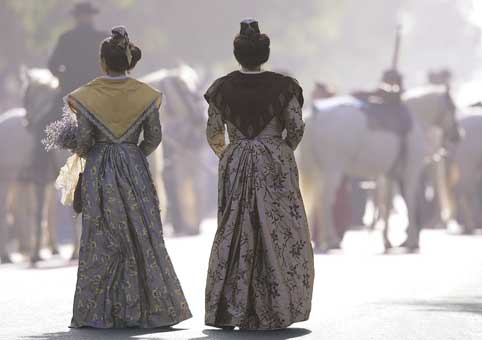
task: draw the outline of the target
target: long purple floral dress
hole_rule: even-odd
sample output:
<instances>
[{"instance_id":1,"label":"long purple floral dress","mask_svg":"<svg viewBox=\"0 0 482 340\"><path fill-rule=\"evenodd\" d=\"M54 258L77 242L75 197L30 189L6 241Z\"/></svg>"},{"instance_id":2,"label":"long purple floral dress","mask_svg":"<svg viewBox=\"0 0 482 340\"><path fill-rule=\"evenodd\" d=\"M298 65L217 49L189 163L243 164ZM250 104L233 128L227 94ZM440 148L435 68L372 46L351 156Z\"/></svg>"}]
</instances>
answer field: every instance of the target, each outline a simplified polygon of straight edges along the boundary
<instances>
[{"instance_id":1,"label":"long purple floral dress","mask_svg":"<svg viewBox=\"0 0 482 340\"><path fill-rule=\"evenodd\" d=\"M206 287L205 320L207 325L219 327L238 327L242 329L271 329L284 328L295 322L307 320L310 314L314 272L313 254L304 206L299 187L299 176L293 152L301 140L304 129L300 103L294 95L282 113L278 111L260 133L250 139L225 117L225 113L216 104L216 100L210 100L207 136L210 145L219 158L218 226L211 253ZM230 143L225 146L225 129L226 125ZM286 138L282 137L284 129L287 133Z\"/></svg>"},{"instance_id":2,"label":"long purple floral dress","mask_svg":"<svg viewBox=\"0 0 482 340\"><path fill-rule=\"evenodd\" d=\"M165 246L163 238L158 199L146 158L161 142L161 128L157 106L153 103L133 124L121 138L116 139L104 125L80 103L76 103L78 124L77 153L87 159L82 184L82 199L83 205L80 256L71 327L87 326L101 328L134 327L151 328L173 325L192 317ZM143 141L139 144L140 132L143 132Z\"/></svg>"}]
</instances>

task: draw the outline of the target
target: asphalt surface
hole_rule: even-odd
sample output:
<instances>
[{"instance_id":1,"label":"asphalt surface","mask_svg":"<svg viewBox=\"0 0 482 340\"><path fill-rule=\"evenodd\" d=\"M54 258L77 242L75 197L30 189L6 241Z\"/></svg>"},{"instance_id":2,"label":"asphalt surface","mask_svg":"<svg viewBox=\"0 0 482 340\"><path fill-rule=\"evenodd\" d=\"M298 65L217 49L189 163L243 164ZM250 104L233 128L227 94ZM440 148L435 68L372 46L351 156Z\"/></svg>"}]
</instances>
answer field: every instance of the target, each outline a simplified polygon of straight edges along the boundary
<instances>
[{"instance_id":1,"label":"asphalt surface","mask_svg":"<svg viewBox=\"0 0 482 340\"><path fill-rule=\"evenodd\" d=\"M61 256L51 257L39 264L37 268L31 268L26 264L0 265L0 340L12 340L17 339L34 340L160 339L206 340L211 339L247 339L388 340L482 340L482 236L453 236L441 231L423 231L419 254L406 254L399 250L387 255L382 254L380 233L363 231L349 232L343 244L344 250L328 255L316 255L316 274L312 313L309 321L297 324L286 330L258 332L222 331L205 326L203 322L204 304L204 287L209 253L215 225L213 220L203 224L203 235L195 237L166 239L166 244L194 316L193 318L169 329L143 330L138 329L120 330L69 329L77 265L67 260L69 248L64 246ZM394 239L401 237L395 234Z\"/></svg>"}]
</instances>

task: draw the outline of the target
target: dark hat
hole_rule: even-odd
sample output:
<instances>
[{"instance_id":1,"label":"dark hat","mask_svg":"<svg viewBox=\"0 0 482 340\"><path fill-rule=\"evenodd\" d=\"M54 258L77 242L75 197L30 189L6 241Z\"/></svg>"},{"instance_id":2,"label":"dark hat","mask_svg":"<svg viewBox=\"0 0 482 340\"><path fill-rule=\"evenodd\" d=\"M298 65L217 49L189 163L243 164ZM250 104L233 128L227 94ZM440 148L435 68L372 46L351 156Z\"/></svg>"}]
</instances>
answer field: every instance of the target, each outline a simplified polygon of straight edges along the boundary
<instances>
[{"instance_id":1,"label":"dark hat","mask_svg":"<svg viewBox=\"0 0 482 340\"><path fill-rule=\"evenodd\" d=\"M81 2L77 3L71 11L71 14L75 16L83 14L89 14L94 15L99 13L99 10L89 2L85 1L86 2Z\"/></svg>"},{"instance_id":2,"label":"dark hat","mask_svg":"<svg viewBox=\"0 0 482 340\"><path fill-rule=\"evenodd\" d=\"M438 70L431 70L429 71L427 76L429 83L433 84L434 85L446 85L450 84L452 77L452 72L447 68L442 68Z\"/></svg>"},{"instance_id":3,"label":"dark hat","mask_svg":"<svg viewBox=\"0 0 482 340\"><path fill-rule=\"evenodd\" d=\"M384 71L382 78L382 82L389 84L395 84L400 85L403 81L402 75L396 70L395 69L392 69Z\"/></svg>"},{"instance_id":4,"label":"dark hat","mask_svg":"<svg viewBox=\"0 0 482 340\"><path fill-rule=\"evenodd\" d=\"M384 71L384 72L382 76L380 87L381 88L387 92L400 93L404 92L403 76L395 69L391 69Z\"/></svg>"}]
</instances>

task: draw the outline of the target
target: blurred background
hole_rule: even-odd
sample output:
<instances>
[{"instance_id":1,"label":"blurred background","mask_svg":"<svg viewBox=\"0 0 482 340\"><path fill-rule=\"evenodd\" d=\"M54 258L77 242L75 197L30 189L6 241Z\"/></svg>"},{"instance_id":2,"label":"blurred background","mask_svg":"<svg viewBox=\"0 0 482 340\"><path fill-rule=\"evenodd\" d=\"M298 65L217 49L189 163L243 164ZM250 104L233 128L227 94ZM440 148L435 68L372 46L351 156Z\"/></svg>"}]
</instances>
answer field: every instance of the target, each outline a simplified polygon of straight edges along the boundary
<instances>
[{"instance_id":1,"label":"blurred background","mask_svg":"<svg viewBox=\"0 0 482 340\"><path fill-rule=\"evenodd\" d=\"M254 16L271 39L271 56L266 68L295 76L304 88L306 117L329 110L337 120L338 106L319 101L338 95L352 94L362 101L374 95L383 101L390 97L378 92L390 81L390 74L381 75L391 69L399 73L405 90L415 89L415 107L408 105L429 144L417 182L421 188L416 203L420 208L418 223L409 222L411 207L392 208L383 219L379 196L384 194L378 173L362 175L350 173L350 169L340 169L339 180L333 180L334 192L321 195L337 198L327 204L333 208L333 220L342 240L346 231L366 225L372 230L391 213L398 212L402 219L395 223L403 235L403 226L416 224L418 228L438 228L471 234L482 226L482 214L479 208L482 201L482 156L479 151L482 123L480 119L481 54L482 4L477 0L369 1L342 0L338 1L307 0L296 6L286 1L220 1L95 0L82 4L87 12L87 27L93 24L98 32L107 32L115 25L126 25L132 41L143 50L143 58L132 74L161 89L167 98L161 118L165 132L162 147L150 160L164 209L167 235L182 236L198 235L204 222L214 223L216 212L217 160L205 141L206 107L202 95L214 79L239 67L232 53L232 43L243 18ZM0 154L0 257L7 262L9 253L35 254L35 262L42 247L48 244L53 254L58 253L57 238L62 245L79 239L78 229L72 228L71 209L60 205L53 183L66 156L63 152L44 153L40 140L45 137L44 127L60 115L60 97L100 73L97 63L97 43L109 33L97 33L95 38L72 37L59 57L53 52L64 33L76 27L76 1L54 0L0 0L0 113ZM321 182L320 171L311 159L329 156L331 148L342 156L350 153L337 144L339 139L320 142L324 131L314 129L312 141L328 148L297 151L305 189ZM410 119L388 101L377 110L383 114L368 114L368 135L378 127L399 136L404 144L404 119ZM401 156L401 150L393 150L384 155L376 148L383 140L360 151L361 155L379 154L381 159L395 156L394 169ZM314 216L325 204L309 197L306 189L308 212ZM84 56L68 54L80 48L89 49L89 63L74 71L75 65L83 65ZM337 131L336 123L330 133L344 135L346 130ZM60 96L55 88L59 84L46 67L60 80ZM331 116L326 116L325 124L329 130ZM366 131L350 131L352 135L361 135ZM319 227L313 223L311 231L315 234ZM331 224L332 218L325 214L324 218ZM399 61L393 66L394 53ZM378 164L376 160L367 159L368 163ZM389 197L400 198L396 191ZM337 126L349 126L343 121ZM367 112L377 108L368 106ZM355 146L362 142L350 141ZM371 211L372 219L365 217Z\"/></svg>"},{"instance_id":2,"label":"blurred background","mask_svg":"<svg viewBox=\"0 0 482 340\"><path fill-rule=\"evenodd\" d=\"M455 81L459 84L475 79L480 62L480 33L482 22L481 3L475 0L400 0L394 1L374 0L364 1L362 6L357 0L305 0L302 6L286 1L267 0L257 1L230 1L214 0L198 2L166 0L101 0L91 2L101 10L96 19L96 27L105 31L118 24L126 25L133 40L143 49L144 57L135 72L138 76L160 68L177 66L181 61L215 75L238 67L232 55L232 41L242 18L253 17L259 20L262 30L272 37L272 55L268 66L272 69L284 69L297 77L305 87L311 87L314 81L322 80L342 91L375 86L383 69L387 68L391 61L395 28L400 23L404 25L400 68L408 85L424 82L427 70L448 67L453 71ZM3 46L0 55L0 109L19 105L21 96L19 90L19 66L44 67L59 35L74 25L69 12L75 2L62 0L1 0L0 5L0 40Z\"/></svg>"},{"instance_id":3,"label":"blurred background","mask_svg":"<svg viewBox=\"0 0 482 340\"><path fill-rule=\"evenodd\" d=\"M317 260L313 318L305 326L314 332L311 338L320 339L415 339L410 330L416 328L421 339L480 339L480 320L471 316L482 315L482 0L91 0L90 3L100 11L93 19L96 30L109 33L111 26L126 25L131 40L142 49L143 57L131 74L158 88L167 96L161 114L163 144L149 159L160 198L165 239L195 317L178 333L178 339L235 339L214 334L199 338L204 304L202 287L217 219L217 159L205 140L207 108L202 96L212 80L240 67L233 56L233 37L239 32L239 22L248 17L258 19L262 31L271 37L271 58L264 68L286 73L300 80L305 96L306 135L296 154ZM62 151L45 153L40 141L45 135L43 117L61 116L58 82L46 68L60 36L75 26L72 9L78 0L0 0L0 331L5 330L5 339L70 339L72 334L66 331L75 286L81 219L73 215L72 207L61 205L54 181L68 154ZM407 135L401 132L404 117L400 112L400 92L396 106L380 106L378 111L362 113L356 96L345 96L357 91L360 98L378 95L382 74L392 68L397 27L401 27L397 70L416 105L412 107L409 100L403 99L410 110L413 131L419 131L421 139L412 141L412 149L422 155L405 163L405 170L413 165L412 199L402 200L403 185L392 185L378 171L365 176L353 166L339 168L335 178L323 177L331 193L316 193L323 176L323 164L334 164L351 152L368 163L362 165L384 164L388 170L400 170L400 161L407 160L397 142L407 140ZM368 124L356 131L351 123L357 119L345 119L343 107L350 106ZM362 144L357 136L375 138L373 144ZM119 333L105 333L100 338L120 339ZM308 339L310 330L297 334ZM386 306L382 314L374 303ZM384 253L404 256L372 256ZM353 337L345 337L348 327Z\"/></svg>"}]
</instances>

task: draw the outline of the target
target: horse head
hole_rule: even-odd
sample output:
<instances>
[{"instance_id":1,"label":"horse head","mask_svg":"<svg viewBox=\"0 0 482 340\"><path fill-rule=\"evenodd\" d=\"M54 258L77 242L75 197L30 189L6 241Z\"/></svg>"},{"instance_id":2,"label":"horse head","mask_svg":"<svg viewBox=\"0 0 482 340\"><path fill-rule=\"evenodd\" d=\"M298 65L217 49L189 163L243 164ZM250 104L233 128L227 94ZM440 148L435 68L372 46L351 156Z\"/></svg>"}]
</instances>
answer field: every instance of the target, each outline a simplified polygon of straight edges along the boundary
<instances>
[{"instance_id":1,"label":"horse head","mask_svg":"<svg viewBox=\"0 0 482 340\"><path fill-rule=\"evenodd\" d=\"M162 69L142 77L141 80L159 89L164 95L164 107L161 111L165 118L170 120L174 119L180 123L195 124L203 123L203 118L202 114L204 110L198 88L199 79L196 71L192 68L186 65L182 65L172 69Z\"/></svg>"},{"instance_id":2,"label":"horse head","mask_svg":"<svg viewBox=\"0 0 482 340\"><path fill-rule=\"evenodd\" d=\"M29 125L35 126L39 122L47 115L52 112L52 109L60 92L57 78L53 76L49 70L37 68L25 69L22 72L22 77L24 84L24 107L26 111L26 117Z\"/></svg>"},{"instance_id":3,"label":"horse head","mask_svg":"<svg viewBox=\"0 0 482 340\"><path fill-rule=\"evenodd\" d=\"M458 143L462 139L462 135L460 126L456 117L457 108L451 94L450 90L450 86L446 86L446 90L443 102L445 102L445 105L442 105L442 110L445 110L446 112L443 116L441 127L444 132L445 141L451 143Z\"/></svg>"},{"instance_id":4,"label":"horse head","mask_svg":"<svg viewBox=\"0 0 482 340\"><path fill-rule=\"evenodd\" d=\"M456 116L457 109L450 93L450 88L447 86L437 86L434 85L407 91L403 98L405 103L408 107L415 115L417 120L428 129L434 129L439 131L440 139L440 147L444 147L449 144L456 143L461 139L461 135Z\"/></svg>"},{"instance_id":5,"label":"horse head","mask_svg":"<svg viewBox=\"0 0 482 340\"><path fill-rule=\"evenodd\" d=\"M334 97L336 95L336 91L330 86L327 84L323 82L316 82L313 89L311 94L312 100L322 99Z\"/></svg>"}]
</instances>

